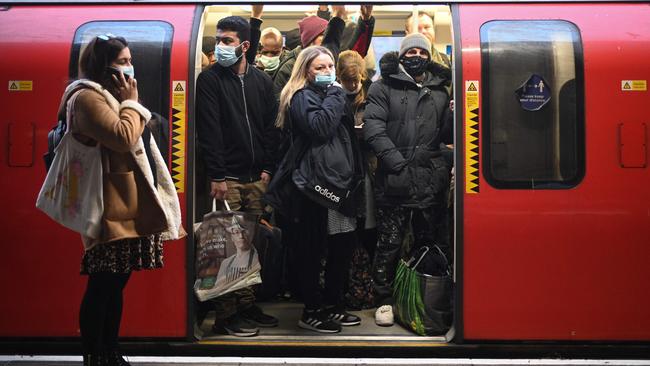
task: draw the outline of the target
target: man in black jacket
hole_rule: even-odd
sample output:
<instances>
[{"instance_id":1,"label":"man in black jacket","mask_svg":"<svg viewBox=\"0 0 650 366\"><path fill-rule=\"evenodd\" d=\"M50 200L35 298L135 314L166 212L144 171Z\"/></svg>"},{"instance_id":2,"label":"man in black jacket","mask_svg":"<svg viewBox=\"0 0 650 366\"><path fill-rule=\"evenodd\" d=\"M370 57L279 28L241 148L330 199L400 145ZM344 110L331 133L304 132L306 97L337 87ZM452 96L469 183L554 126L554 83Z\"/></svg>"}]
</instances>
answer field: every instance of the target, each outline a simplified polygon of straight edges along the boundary
<instances>
[{"instance_id":1,"label":"man in black jacket","mask_svg":"<svg viewBox=\"0 0 650 366\"><path fill-rule=\"evenodd\" d=\"M441 155L440 142L451 142L440 132L449 129L444 125L450 122L449 99L445 88L449 83L448 74L438 64L431 62L430 43L423 34L415 33L405 37L401 44L399 54L387 53L380 61L382 79L372 84L368 94L368 103L365 110L363 131L365 139L378 157L378 165L375 175L375 196L377 208L378 241L373 264L373 283L379 307L375 315L377 325L387 326L393 324L392 297L391 284L394 278L402 243L408 227L412 226L415 241L413 247L433 244L437 237L436 229L449 180L449 165Z\"/></svg>"},{"instance_id":2,"label":"man in black jacket","mask_svg":"<svg viewBox=\"0 0 650 366\"><path fill-rule=\"evenodd\" d=\"M216 63L198 76L196 91L197 135L211 182L210 195L218 200L227 200L231 209L259 214L263 211L261 199L275 167L275 150L279 142L279 132L274 126L278 106L273 91L273 83L265 73L248 64L244 55L251 46L251 27L242 17L230 16L220 20L217 25ZM254 295L250 287L221 296L216 299L217 317L213 330L239 336L249 336L257 334L258 330L251 320L259 326L277 326L277 319L264 314L253 304Z\"/></svg>"}]
</instances>

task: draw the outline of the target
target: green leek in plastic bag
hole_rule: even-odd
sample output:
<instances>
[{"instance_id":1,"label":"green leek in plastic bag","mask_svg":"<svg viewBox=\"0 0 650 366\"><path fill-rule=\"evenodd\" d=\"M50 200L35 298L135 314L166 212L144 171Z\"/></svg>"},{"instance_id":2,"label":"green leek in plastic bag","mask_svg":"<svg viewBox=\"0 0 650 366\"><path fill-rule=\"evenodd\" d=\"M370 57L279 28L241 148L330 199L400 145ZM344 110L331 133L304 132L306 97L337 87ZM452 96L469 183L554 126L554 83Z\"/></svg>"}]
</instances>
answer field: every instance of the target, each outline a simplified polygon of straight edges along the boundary
<instances>
[{"instance_id":1,"label":"green leek in plastic bag","mask_svg":"<svg viewBox=\"0 0 650 366\"><path fill-rule=\"evenodd\" d=\"M397 315L403 325L407 326L419 335L425 335L423 321L424 307L419 279L416 271L410 268L404 260L400 260L398 266L394 284L394 292L396 303L404 305L402 306L396 306Z\"/></svg>"},{"instance_id":2,"label":"green leek in plastic bag","mask_svg":"<svg viewBox=\"0 0 650 366\"><path fill-rule=\"evenodd\" d=\"M441 276L428 275L418 272L417 267L430 250L424 247L424 252L417 258L412 258L407 261L401 260L399 261L393 286L393 293L395 301L394 310L398 322L420 335L435 335L444 334L450 328L452 320L452 281L449 267L446 274ZM446 258L438 246L433 246L444 259L446 264Z\"/></svg>"}]
</instances>

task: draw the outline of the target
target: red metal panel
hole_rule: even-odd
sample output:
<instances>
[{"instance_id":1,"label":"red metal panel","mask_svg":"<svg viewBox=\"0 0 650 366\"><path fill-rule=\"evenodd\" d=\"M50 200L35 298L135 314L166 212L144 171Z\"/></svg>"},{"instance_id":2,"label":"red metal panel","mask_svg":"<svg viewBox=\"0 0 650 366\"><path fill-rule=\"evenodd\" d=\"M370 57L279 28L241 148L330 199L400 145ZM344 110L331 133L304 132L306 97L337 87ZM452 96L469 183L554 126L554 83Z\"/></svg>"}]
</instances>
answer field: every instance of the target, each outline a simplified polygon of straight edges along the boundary
<instances>
[{"instance_id":1,"label":"red metal panel","mask_svg":"<svg viewBox=\"0 0 650 366\"><path fill-rule=\"evenodd\" d=\"M650 69L644 60L650 59L650 8L645 4L523 4L519 5L491 4L464 4L460 6L463 80L481 80L481 65L479 31L482 24L491 20L524 19L562 19L575 23L580 30L583 42L585 71L586 176L576 188L565 190L496 190L487 183L480 172L480 194L464 194L464 284L464 336L472 340L650 340L650 294L648 290L650 243L650 192L647 188L650 178L649 169L620 169L616 131L620 121L641 122L647 105L648 92L621 92L621 80L650 79Z\"/></svg>"},{"instance_id":2,"label":"red metal panel","mask_svg":"<svg viewBox=\"0 0 650 366\"><path fill-rule=\"evenodd\" d=\"M619 145L620 163L623 168L643 168L647 167L647 125L644 123L622 123L618 126L619 140Z\"/></svg>"},{"instance_id":3,"label":"red metal panel","mask_svg":"<svg viewBox=\"0 0 650 366\"><path fill-rule=\"evenodd\" d=\"M8 146L9 151L8 156L8 165L11 167L29 167L33 165L34 159L34 124L30 123L15 123L9 123Z\"/></svg>"},{"instance_id":4,"label":"red metal panel","mask_svg":"<svg viewBox=\"0 0 650 366\"><path fill-rule=\"evenodd\" d=\"M82 250L80 237L61 227L35 209L34 203L44 177L44 167L41 159L36 159L36 164L30 169L18 169L0 165L0 199L5 209L5 217L0 222L0 230L3 234L0 250L3 264L0 268L0 292L4 295L0 305L0 336L78 336L78 311L86 280L78 274ZM0 131L7 131L7 121L36 121L36 156L41 156L47 148L47 133L55 121L59 100L68 80L68 71L72 40L76 29L84 23L99 20L157 20L169 22L174 28L171 58L171 80L187 80L191 33L195 5L129 5L125 6L14 6L0 14L0 80L7 86L7 80L33 80L33 90L18 93L0 89L3 116ZM165 246L165 267L160 270L134 273L126 289L121 336L172 337L184 337L186 332L186 271L185 240L180 240ZM185 212L185 196L180 194L182 211ZM8 149L0 149L0 154L5 154Z\"/></svg>"}]
</instances>

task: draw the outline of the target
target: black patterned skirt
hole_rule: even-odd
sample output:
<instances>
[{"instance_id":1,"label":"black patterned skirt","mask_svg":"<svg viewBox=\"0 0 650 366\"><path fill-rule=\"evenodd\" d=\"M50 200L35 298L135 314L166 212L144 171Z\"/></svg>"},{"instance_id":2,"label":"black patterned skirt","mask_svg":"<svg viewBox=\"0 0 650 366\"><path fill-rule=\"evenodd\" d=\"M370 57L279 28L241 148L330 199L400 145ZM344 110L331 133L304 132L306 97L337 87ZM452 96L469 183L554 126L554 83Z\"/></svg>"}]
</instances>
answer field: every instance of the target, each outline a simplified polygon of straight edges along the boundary
<instances>
[{"instance_id":1,"label":"black patterned skirt","mask_svg":"<svg viewBox=\"0 0 650 366\"><path fill-rule=\"evenodd\" d=\"M153 235L148 237L125 239L96 245L84 253L81 264L81 274L87 274L101 272L124 273L128 273L132 271L161 268L163 267L163 244L160 235Z\"/></svg>"}]
</instances>

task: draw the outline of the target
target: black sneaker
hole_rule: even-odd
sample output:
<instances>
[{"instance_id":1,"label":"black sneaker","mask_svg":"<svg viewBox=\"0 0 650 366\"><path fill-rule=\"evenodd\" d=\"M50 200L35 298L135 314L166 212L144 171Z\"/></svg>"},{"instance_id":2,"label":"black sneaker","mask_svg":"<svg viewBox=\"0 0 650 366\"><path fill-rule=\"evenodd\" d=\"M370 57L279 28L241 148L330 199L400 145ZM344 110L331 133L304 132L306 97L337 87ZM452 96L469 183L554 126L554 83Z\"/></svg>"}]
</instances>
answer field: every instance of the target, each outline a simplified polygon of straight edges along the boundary
<instances>
[{"instance_id":1,"label":"black sneaker","mask_svg":"<svg viewBox=\"0 0 650 366\"><path fill-rule=\"evenodd\" d=\"M213 325L213 329L214 333L221 334L227 334L240 337L248 337L257 335L259 331L258 327L246 320L242 318L236 314L228 318L221 323L216 323Z\"/></svg>"},{"instance_id":2,"label":"black sneaker","mask_svg":"<svg viewBox=\"0 0 650 366\"><path fill-rule=\"evenodd\" d=\"M343 326L350 326L359 325L361 322L361 318L355 315L351 314L347 312L341 308L337 307L325 308L323 312L327 313L328 319L332 320L338 323Z\"/></svg>"},{"instance_id":3,"label":"black sneaker","mask_svg":"<svg viewBox=\"0 0 650 366\"><path fill-rule=\"evenodd\" d=\"M328 314L322 311L312 311L304 310L301 318L298 325L301 328L323 333L337 333L341 331L341 327L338 323L333 321L328 318Z\"/></svg>"},{"instance_id":4,"label":"black sneaker","mask_svg":"<svg viewBox=\"0 0 650 366\"><path fill-rule=\"evenodd\" d=\"M240 312L241 317L250 322L254 323L260 327L276 327L279 323L278 319L270 315L263 313L262 309L256 305L252 305L252 306Z\"/></svg>"},{"instance_id":5,"label":"black sneaker","mask_svg":"<svg viewBox=\"0 0 650 366\"><path fill-rule=\"evenodd\" d=\"M131 364L127 361L124 358L117 350L109 350L111 351L106 351L104 354L104 363L100 363L101 365L112 366L131 366Z\"/></svg>"}]
</instances>

